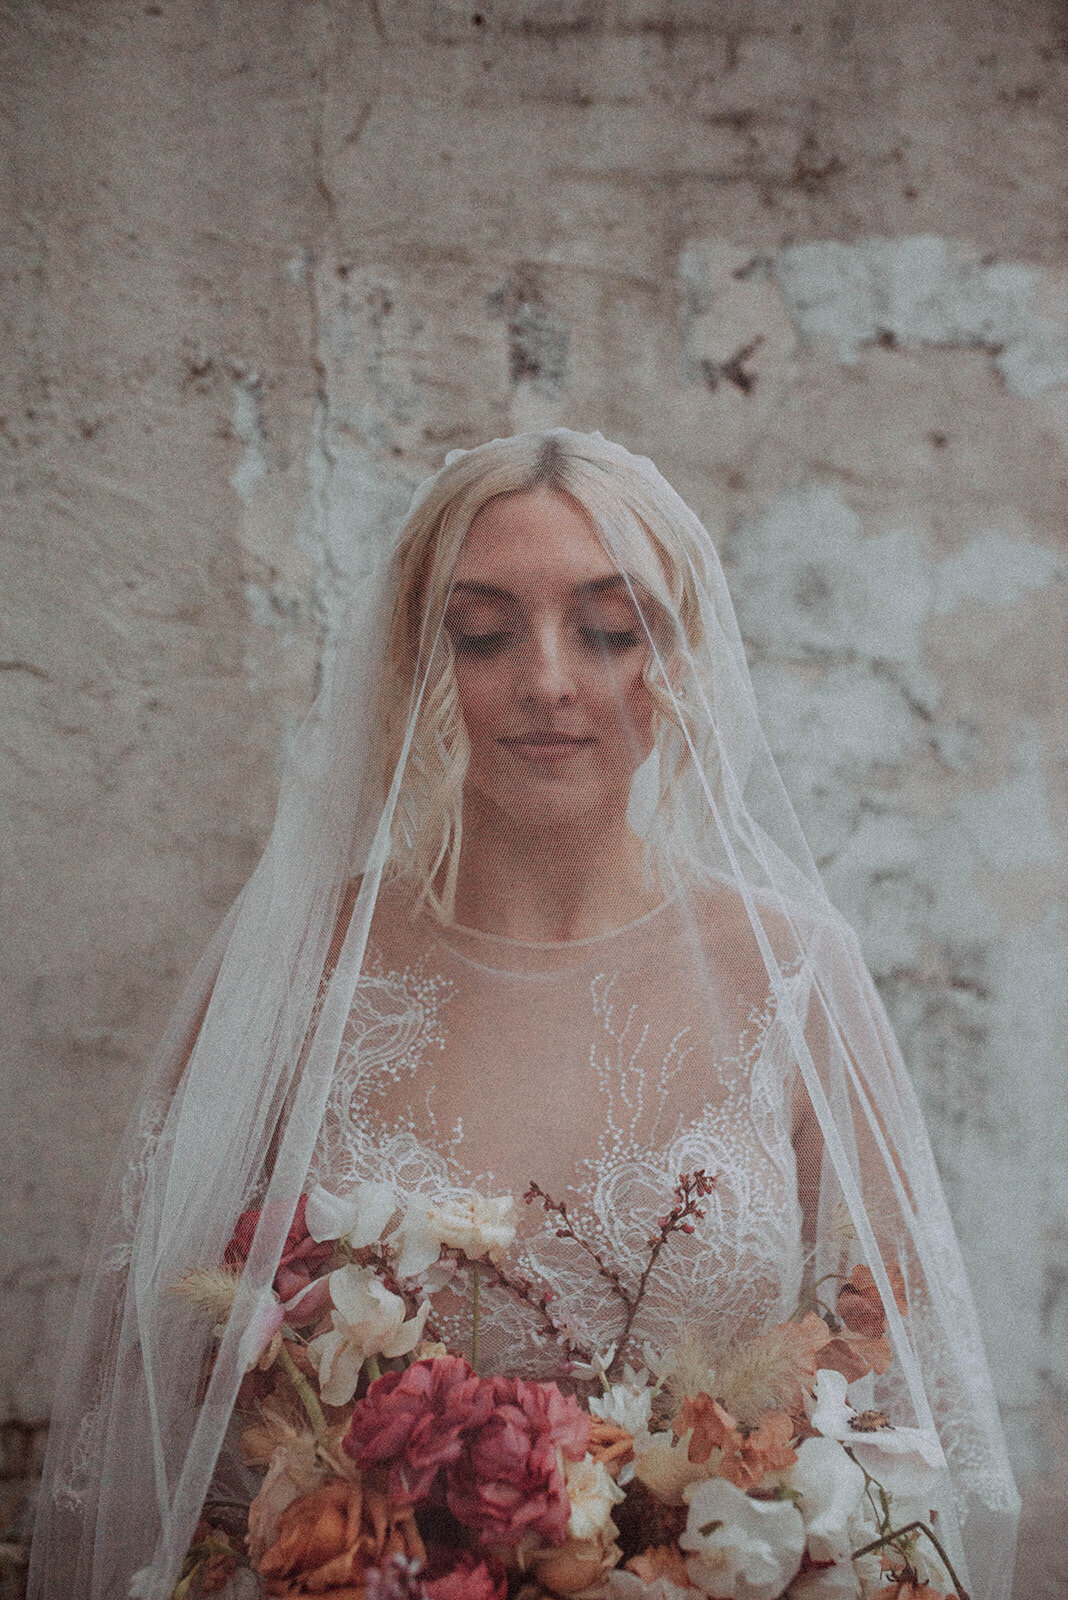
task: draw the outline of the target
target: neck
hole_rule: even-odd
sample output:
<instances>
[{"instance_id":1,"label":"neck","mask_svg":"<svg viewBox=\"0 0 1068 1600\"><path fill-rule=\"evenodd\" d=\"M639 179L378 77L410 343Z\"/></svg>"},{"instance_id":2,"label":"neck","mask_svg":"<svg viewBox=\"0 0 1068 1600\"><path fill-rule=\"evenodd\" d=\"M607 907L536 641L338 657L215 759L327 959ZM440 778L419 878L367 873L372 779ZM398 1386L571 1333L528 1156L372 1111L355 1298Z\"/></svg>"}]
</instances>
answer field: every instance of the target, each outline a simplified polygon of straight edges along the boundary
<instances>
[{"instance_id":1,"label":"neck","mask_svg":"<svg viewBox=\"0 0 1068 1600\"><path fill-rule=\"evenodd\" d=\"M477 798L472 804L465 796L463 842L458 873L455 922L487 932L532 941L559 941L593 937L625 924L657 906L662 896L658 888L649 884L643 869L643 844L627 825L625 815L559 825L524 824Z\"/></svg>"}]
</instances>

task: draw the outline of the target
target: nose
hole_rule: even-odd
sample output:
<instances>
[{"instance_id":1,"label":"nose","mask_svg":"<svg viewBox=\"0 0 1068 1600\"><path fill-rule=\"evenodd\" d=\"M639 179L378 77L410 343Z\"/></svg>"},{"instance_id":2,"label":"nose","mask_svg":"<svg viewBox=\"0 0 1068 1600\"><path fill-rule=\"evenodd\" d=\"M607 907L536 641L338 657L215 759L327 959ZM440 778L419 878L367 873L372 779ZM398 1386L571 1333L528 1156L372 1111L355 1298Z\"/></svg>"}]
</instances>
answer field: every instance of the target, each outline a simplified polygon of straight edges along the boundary
<instances>
[{"instance_id":1,"label":"nose","mask_svg":"<svg viewBox=\"0 0 1068 1600\"><path fill-rule=\"evenodd\" d=\"M534 631L530 649L521 668L521 696L527 703L549 706L573 703L577 697L577 683L565 636L559 625L552 621L545 621Z\"/></svg>"}]
</instances>

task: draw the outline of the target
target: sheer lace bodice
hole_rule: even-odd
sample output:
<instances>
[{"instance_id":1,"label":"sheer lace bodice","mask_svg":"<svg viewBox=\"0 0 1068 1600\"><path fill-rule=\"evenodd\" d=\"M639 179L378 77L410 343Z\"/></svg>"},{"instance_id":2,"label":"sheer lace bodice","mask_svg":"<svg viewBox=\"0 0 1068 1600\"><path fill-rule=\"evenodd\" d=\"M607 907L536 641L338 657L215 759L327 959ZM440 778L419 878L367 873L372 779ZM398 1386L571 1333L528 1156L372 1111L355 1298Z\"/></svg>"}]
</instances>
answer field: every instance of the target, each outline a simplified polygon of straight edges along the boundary
<instances>
[{"instance_id":1,"label":"sheer lace bodice","mask_svg":"<svg viewBox=\"0 0 1068 1600\"><path fill-rule=\"evenodd\" d=\"M719 993L696 981L704 963L691 926L670 902L609 936L559 945L527 944L410 918L396 897L386 896L376 919L366 970L356 990L309 1179L342 1194L367 1179L393 1183L400 1196L450 1197L467 1190L521 1196L531 1180L566 1205L575 1229L633 1289L647 1258L647 1245L681 1172L702 1169L716 1182L693 1236L674 1235L657 1262L629 1340L631 1354L668 1348L690 1324L719 1343L793 1312L800 1288L800 1215L791 1128L789 1068L769 996L752 992L753 956L730 898L708 907L708 932L738 983ZM508 1269L554 1290L554 1307L581 1347L602 1351L619 1335L627 1311L583 1248L557 1233L557 1222L537 1204L521 1208L521 1224ZM559 1369L560 1358L531 1309L492 1283L483 1287L483 1365L544 1375ZM470 1332L467 1307L442 1317L449 1342L465 1349Z\"/></svg>"}]
</instances>

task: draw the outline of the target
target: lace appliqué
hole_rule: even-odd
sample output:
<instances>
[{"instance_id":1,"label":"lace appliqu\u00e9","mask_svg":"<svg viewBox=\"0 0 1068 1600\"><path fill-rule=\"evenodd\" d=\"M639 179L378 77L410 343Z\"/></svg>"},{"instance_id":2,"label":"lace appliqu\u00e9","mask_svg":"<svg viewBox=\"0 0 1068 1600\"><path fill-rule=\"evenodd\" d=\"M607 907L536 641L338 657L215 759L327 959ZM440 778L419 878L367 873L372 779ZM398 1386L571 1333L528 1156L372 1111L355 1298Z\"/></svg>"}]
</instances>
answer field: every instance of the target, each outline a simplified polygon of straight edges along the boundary
<instances>
[{"instance_id":1,"label":"lace appliqu\u00e9","mask_svg":"<svg viewBox=\"0 0 1068 1600\"><path fill-rule=\"evenodd\" d=\"M674 1236L661 1254L627 1343L632 1352L670 1349L689 1325L716 1344L737 1338L793 1311L801 1285L800 1215L792 1144L784 1032L772 999L751 1013L734 1053L714 1062L696 1062L699 1045L688 1027L680 1029L656 1063L651 1058L648 1024L617 996L617 974L594 975L588 991L593 1034L588 1065L605 1114L597 1149L581 1161L574 1189L565 1196L576 1227L631 1289L636 1287L658 1219L667 1209L680 1172L702 1168L717 1181L695 1234ZM402 972L385 972L373 961L357 986L309 1179L341 1193L368 1179L390 1182L402 1200L413 1193L449 1199L475 1186L488 1194L503 1192L493 1172L474 1172L464 1162L463 1128L440 1129L434 1111L433 1056L445 1048L450 980L426 972L425 959ZM575 1240L558 1239L552 1219L523 1206L520 1232L507 1264L511 1272L546 1283L554 1292L554 1311L581 1347L602 1352L620 1334L626 1313L619 1299ZM519 1371L538 1377L560 1373L560 1349L529 1307L498 1287L483 1283L481 1348L483 1369ZM443 1309L441 1295L434 1304L439 1325L450 1345L463 1351L470 1341L470 1314L465 1302ZM412 1086L412 1108L389 1120L382 1115L386 1088L404 1080ZM691 1114L680 1109L687 1074L705 1089Z\"/></svg>"}]
</instances>

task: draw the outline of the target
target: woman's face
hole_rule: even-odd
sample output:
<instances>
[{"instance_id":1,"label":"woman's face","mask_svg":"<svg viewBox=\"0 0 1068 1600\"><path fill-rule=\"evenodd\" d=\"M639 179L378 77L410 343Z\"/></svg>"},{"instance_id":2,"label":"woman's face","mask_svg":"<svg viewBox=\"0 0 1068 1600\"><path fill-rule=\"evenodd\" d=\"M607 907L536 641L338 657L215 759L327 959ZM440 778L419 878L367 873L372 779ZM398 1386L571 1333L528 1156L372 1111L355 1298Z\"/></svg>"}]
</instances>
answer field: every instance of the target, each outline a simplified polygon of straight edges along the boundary
<instances>
[{"instance_id":1,"label":"woman's face","mask_svg":"<svg viewBox=\"0 0 1068 1600\"><path fill-rule=\"evenodd\" d=\"M624 815L634 772L654 746L654 706L641 676L648 650L647 633L624 580L576 502L553 490L543 488L496 497L474 517L456 565L445 623L454 648L457 688L471 749L464 799L475 793L518 820L565 822L591 816Z\"/></svg>"}]
</instances>

